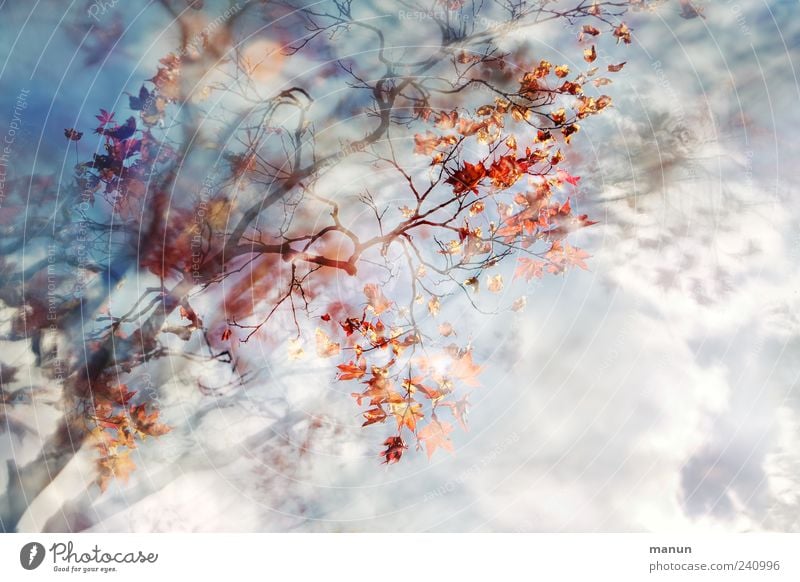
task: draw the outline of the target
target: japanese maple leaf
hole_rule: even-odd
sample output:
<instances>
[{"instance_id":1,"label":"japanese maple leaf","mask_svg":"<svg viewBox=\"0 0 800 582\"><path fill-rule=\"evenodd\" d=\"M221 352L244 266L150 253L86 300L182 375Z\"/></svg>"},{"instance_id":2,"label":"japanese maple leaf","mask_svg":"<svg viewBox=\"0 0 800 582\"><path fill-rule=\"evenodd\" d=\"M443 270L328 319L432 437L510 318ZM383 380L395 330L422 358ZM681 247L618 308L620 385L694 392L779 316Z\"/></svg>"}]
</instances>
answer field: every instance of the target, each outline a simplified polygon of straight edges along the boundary
<instances>
[{"instance_id":1,"label":"japanese maple leaf","mask_svg":"<svg viewBox=\"0 0 800 582\"><path fill-rule=\"evenodd\" d=\"M507 223L496 231L496 235L507 238L507 242L519 235L522 234L525 223L519 220L519 217L513 216L508 219Z\"/></svg>"},{"instance_id":2,"label":"japanese maple leaf","mask_svg":"<svg viewBox=\"0 0 800 582\"><path fill-rule=\"evenodd\" d=\"M327 358L340 354L341 347L339 343L331 341L328 335L321 329L317 328L315 332L317 353L319 357Z\"/></svg>"},{"instance_id":3,"label":"japanese maple leaf","mask_svg":"<svg viewBox=\"0 0 800 582\"><path fill-rule=\"evenodd\" d=\"M439 143L438 136L427 130L425 135L415 134L414 138L415 142L415 149L413 153L423 155L431 155L435 150Z\"/></svg>"},{"instance_id":4,"label":"japanese maple leaf","mask_svg":"<svg viewBox=\"0 0 800 582\"><path fill-rule=\"evenodd\" d=\"M362 425L362 427L368 426L375 423L382 422L387 418L387 414L379 405L366 411L361 414L365 417L365 421Z\"/></svg>"},{"instance_id":5,"label":"japanese maple leaf","mask_svg":"<svg viewBox=\"0 0 800 582\"><path fill-rule=\"evenodd\" d=\"M120 405L126 405L133 397L137 393L134 391L129 391L127 385L123 384L119 384L116 388L111 389L110 396L114 402Z\"/></svg>"},{"instance_id":6,"label":"japanese maple leaf","mask_svg":"<svg viewBox=\"0 0 800 582\"><path fill-rule=\"evenodd\" d=\"M380 454L385 458L384 464L392 464L399 461L404 451L408 448L402 438L398 436L388 437L384 443L386 450Z\"/></svg>"},{"instance_id":7,"label":"japanese maple leaf","mask_svg":"<svg viewBox=\"0 0 800 582\"><path fill-rule=\"evenodd\" d=\"M571 266L576 266L584 270L588 270L588 266L583 259L590 258L590 255L581 249L565 244L564 247L564 255L566 263Z\"/></svg>"},{"instance_id":8,"label":"japanese maple leaf","mask_svg":"<svg viewBox=\"0 0 800 582\"><path fill-rule=\"evenodd\" d=\"M544 274L543 270L545 262L526 258L523 257L518 260L518 265L514 275L515 278L524 277L528 281L535 277L538 278L542 278Z\"/></svg>"},{"instance_id":9,"label":"japanese maple leaf","mask_svg":"<svg viewBox=\"0 0 800 582\"><path fill-rule=\"evenodd\" d=\"M513 155L509 155L501 157L492 164L488 172L493 184L496 188L505 189L510 187L519 180L527 168L524 162L519 162Z\"/></svg>"},{"instance_id":10,"label":"japanese maple leaf","mask_svg":"<svg viewBox=\"0 0 800 582\"><path fill-rule=\"evenodd\" d=\"M391 380L387 378L385 374L375 371L378 370L385 370L382 368L373 368L373 375L366 383L369 387L362 393L351 393L360 406L363 398L370 398L370 405L379 405L385 402L399 402L403 400L398 393L392 390L393 384Z\"/></svg>"},{"instance_id":11,"label":"japanese maple leaf","mask_svg":"<svg viewBox=\"0 0 800 582\"><path fill-rule=\"evenodd\" d=\"M439 389L433 388L428 387L421 384L414 386L429 399L435 402L439 401L448 394L444 391Z\"/></svg>"},{"instance_id":12,"label":"japanese maple leaf","mask_svg":"<svg viewBox=\"0 0 800 582\"><path fill-rule=\"evenodd\" d=\"M560 273L565 271L567 267L576 266L584 270L588 270L588 267L584 260L591 256L581 249L573 247L565 243L563 245L556 240L546 254L546 256L551 262L546 269L553 273Z\"/></svg>"},{"instance_id":13,"label":"japanese maple leaf","mask_svg":"<svg viewBox=\"0 0 800 582\"><path fill-rule=\"evenodd\" d=\"M576 187L580 178L580 177L570 175L567 171L559 168L556 173L557 178L562 182L566 182Z\"/></svg>"},{"instance_id":14,"label":"japanese maple leaf","mask_svg":"<svg viewBox=\"0 0 800 582\"><path fill-rule=\"evenodd\" d=\"M490 292L495 293L500 293L503 289L504 286L502 274L498 274L493 276L489 276L487 280L487 288Z\"/></svg>"},{"instance_id":15,"label":"japanese maple leaf","mask_svg":"<svg viewBox=\"0 0 800 582\"><path fill-rule=\"evenodd\" d=\"M434 296L429 300L428 305L428 309L431 315L436 317L440 311L441 305L439 298Z\"/></svg>"},{"instance_id":16,"label":"japanese maple leaf","mask_svg":"<svg viewBox=\"0 0 800 582\"><path fill-rule=\"evenodd\" d=\"M393 303L384 296L380 288L375 284L366 284L363 291L368 300L368 304L376 316L379 315L391 307Z\"/></svg>"},{"instance_id":17,"label":"japanese maple leaf","mask_svg":"<svg viewBox=\"0 0 800 582\"><path fill-rule=\"evenodd\" d=\"M169 426L158 422L159 414L158 409L148 413L146 408L146 404L139 405L130 407L130 413L131 423L135 431L141 436L160 436L167 433L171 430Z\"/></svg>"},{"instance_id":18,"label":"japanese maple leaf","mask_svg":"<svg viewBox=\"0 0 800 582\"><path fill-rule=\"evenodd\" d=\"M114 120L114 112L110 113L104 109L100 108L100 114L95 117L100 121L101 127L113 122Z\"/></svg>"},{"instance_id":19,"label":"japanese maple leaf","mask_svg":"<svg viewBox=\"0 0 800 582\"><path fill-rule=\"evenodd\" d=\"M146 107L148 103L148 101L152 99L153 93L149 92L146 87L142 85L139 92L138 97L136 96L129 95L129 108L132 110L140 111Z\"/></svg>"},{"instance_id":20,"label":"japanese maple leaf","mask_svg":"<svg viewBox=\"0 0 800 582\"><path fill-rule=\"evenodd\" d=\"M476 387L481 385L477 378L482 369L482 367L474 363L472 357L472 351L469 350L462 354L454 355L453 360L448 370L448 375L463 382L466 386Z\"/></svg>"},{"instance_id":21,"label":"japanese maple leaf","mask_svg":"<svg viewBox=\"0 0 800 582\"><path fill-rule=\"evenodd\" d=\"M98 460L98 477L97 482L102 492L105 492L112 478L116 478L121 480L127 482L131 473L135 470L136 466L129 456L129 451L106 456Z\"/></svg>"},{"instance_id":22,"label":"japanese maple leaf","mask_svg":"<svg viewBox=\"0 0 800 582\"><path fill-rule=\"evenodd\" d=\"M442 406L446 406L450 408L454 416L464 431L468 431L467 417L470 404L468 400L469 395L464 395L460 400L453 402L448 402L442 403Z\"/></svg>"},{"instance_id":23,"label":"japanese maple leaf","mask_svg":"<svg viewBox=\"0 0 800 582\"><path fill-rule=\"evenodd\" d=\"M389 404L391 412L396 418L399 430L404 426L413 432L416 430L416 424L418 419L424 417L421 404L411 401L401 401L403 402Z\"/></svg>"},{"instance_id":24,"label":"japanese maple leaf","mask_svg":"<svg viewBox=\"0 0 800 582\"><path fill-rule=\"evenodd\" d=\"M427 455L429 460L438 447L453 453L453 445L448 435L453 431L453 427L449 423L434 420L419 431L418 439L425 445Z\"/></svg>"},{"instance_id":25,"label":"japanese maple leaf","mask_svg":"<svg viewBox=\"0 0 800 582\"><path fill-rule=\"evenodd\" d=\"M341 371L338 379L342 381L359 379L366 374L366 361L362 358L358 364L351 361L347 364L341 364L336 367Z\"/></svg>"},{"instance_id":26,"label":"japanese maple leaf","mask_svg":"<svg viewBox=\"0 0 800 582\"><path fill-rule=\"evenodd\" d=\"M451 111L450 113L440 112L437 119L435 123L439 129L451 129L455 127L458 120L458 111Z\"/></svg>"},{"instance_id":27,"label":"japanese maple leaf","mask_svg":"<svg viewBox=\"0 0 800 582\"><path fill-rule=\"evenodd\" d=\"M446 136L440 137L429 131L424 135L417 134L414 136L415 144L414 154L431 155L437 153L436 149L440 146L449 146L454 145L457 141L456 136Z\"/></svg>"},{"instance_id":28,"label":"japanese maple leaf","mask_svg":"<svg viewBox=\"0 0 800 582\"><path fill-rule=\"evenodd\" d=\"M141 150L141 140L137 139L127 139L123 141L116 141L110 149L109 151L114 160L121 162L126 159L140 152Z\"/></svg>"},{"instance_id":29,"label":"japanese maple leaf","mask_svg":"<svg viewBox=\"0 0 800 582\"><path fill-rule=\"evenodd\" d=\"M477 194L479 183L486 177L487 173L486 169L481 163L473 164L464 161L464 167L454 172L446 181L446 183L453 185L454 194L459 195L468 191L472 191Z\"/></svg>"},{"instance_id":30,"label":"japanese maple leaf","mask_svg":"<svg viewBox=\"0 0 800 582\"><path fill-rule=\"evenodd\" d=\"M134 117L129 117L123 125L110 129L105 129L101 132L107 136L120 141L130 138L136 132L136 121Z\"/></svg>"}]
</instances>

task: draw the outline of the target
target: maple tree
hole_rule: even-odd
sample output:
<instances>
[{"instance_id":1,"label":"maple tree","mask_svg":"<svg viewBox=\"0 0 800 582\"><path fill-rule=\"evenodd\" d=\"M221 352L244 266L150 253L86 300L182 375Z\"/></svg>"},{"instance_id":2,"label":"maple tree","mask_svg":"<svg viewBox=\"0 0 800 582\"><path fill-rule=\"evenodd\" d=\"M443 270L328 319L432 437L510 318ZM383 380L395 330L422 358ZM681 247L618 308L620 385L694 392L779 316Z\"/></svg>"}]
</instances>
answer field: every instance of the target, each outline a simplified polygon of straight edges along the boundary
<instances>
[{"instance_id":1,"label":"maple tree","mask_svg":"<svg viewBox=\"0 0 800 582\"><path fill-rule=\"evenodd\" d=\"M234 369L238 384L245 386L256 363L243 356L243 346L258 341L292 361L313 356L330 360L338 382L350 383L365 426L384 426L382 462L396 464L412 444L432 456L440 449L452 452L454 423L466 431L470 391L479 387L483 367L455 325L439 319L448 297L475 304L481 292L501 294L507 286L500 265L512 261L515 278L528 280L587 266L588 253L568 242L572 233L595 223L573 209L579 177L569 171L569 147L587 119L611 107L612 99L600 91L626 63L621 57L597 66L604 49L631 43L631 30L622 19L629 8L647 6L645 1L592 1L477 4L459 2L419 4L439 35L437 46L399 57L388 45L385 31L358 16L356 5L346 0L305 7L286 2L250 3L215 28L176 0L160 0L180 29L181 48L163 57L148 78L112 108L99 110L93 135L91 124L63 130L68 147L96 150L62 178L35 176L12 182L0 218L4 234L0 264L3 303L14 309L8 340L29 339L38 364L60 388L58 425L34 461L13 467L1 514L6 528L18 522L27 497L40 493L84 444L95 449L96 483L104 491L115 476L125 481L136 468L130 453L145 440L169 433L156 400L137 384L136 370L176 357L217 362ZM569 65L536 58L526 42L511 51L498 49L498 40L508 31L546 25L550 20L574 25L576 58ZM300 58L319 63L316 75L341 90L335 107L318 107L314 82L274 88L269 83L278 68ZM356 194L343 194L330 187L354 166L377 177L376 192L365 186ZM19 401L10 389L16 370L3 366L3 415L9 427ZM356 58L332 58L335 46L352 36L369 49ZM281 20L282 32L251 40L260 23ZM18 254L40 248L40 262L25 267ZM342 277L356 282L357 293L336 295ZM479 27L481 9L504 26ZM360 115L358 124L336 124L352 111ZM524 308L525 296L506 306L516 312Z\"/></svg>"}]
</instances>

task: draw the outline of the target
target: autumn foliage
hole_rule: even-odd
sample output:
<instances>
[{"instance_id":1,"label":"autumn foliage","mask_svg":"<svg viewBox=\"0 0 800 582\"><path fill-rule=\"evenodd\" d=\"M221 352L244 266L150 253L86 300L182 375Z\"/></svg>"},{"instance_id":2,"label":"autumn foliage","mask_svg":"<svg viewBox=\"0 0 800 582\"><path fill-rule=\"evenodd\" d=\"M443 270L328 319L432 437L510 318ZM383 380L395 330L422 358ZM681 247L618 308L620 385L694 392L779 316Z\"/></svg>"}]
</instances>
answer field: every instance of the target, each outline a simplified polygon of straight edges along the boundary
<instances>
[{"instance_id":1,"label":"autumn foliage","mask_svg":"<svg viewBox=\"0 0 800 582\"><path fill-rule=\"evenodd\" d=\"M577 210L579 178L571 167L570 148L592 117L613 107L604 89L626 63L617 57L599 65L603 52L631 42L631 30L621 19L627 10L644 2L576 2L567 7L496 8L510 29L553 20L564 23L575 58L568 64L536 58L527 44L506 53L497 48L498 28L487 31L439 22L441 46L404 63L389 56L382 31L355 18L350 1L312 9L267 2L259 14L281 19L288 31L260 42L261 60L253 60L253 50L236 51L237 25L245 28L256 7L241 10L212 35L196 17L180 16L182 48L161 58L149 77L130 88L124 104L58 136L78 156L66 207L54 232L71 232L89 225L95 246L83 264L107 293L97 301L94 325L85 329L85 351L66 356L70 368L61 371L65 418L52 446L86 442L96 450L97 484L105 491L114 475L125 480L135 468L130 451L170 430L153 398L134 383L132 371L169 357L203 358L230 366L245 384L254 364L238 355L248 342L262 342L290 362L315 356L331 363L331 377L349 386L363 426L378 430L384 464L398 463L409 449L453 452L455 427L467 430L471 391L480 389L483 364L468 336L443 317L448 301L476 302L487 293L503 298L512 278L527 281L589 267L589 253L575 246L572 234L595 223ZM316 51L327 65L317 75L343 90L342 104L364 112L358 135L326 142L317 108L313 83L263 89L279 68ZM353 195L331 196L332 172L351 163L383 179L388 196L365 187ZM45 301L6 293L3 302L21 307L14 330L48 328ZM356 60L330 61L331 45L358 33L379 49ZM57 328L70 334L71 317L88 299L66 293L55 308ZM127 272L151 282L137 287L133 300L118 301L111 291ZM355 296L335 296L339 277L357 281ZM234 95L240 107L225 103L226 116L205 104ZM56 285L68 286L71 255L67 254ZM503 309L522 311L526 297L513 298ZM466 2L445 7L466 18ZM55 200L52 181L36 191Z\"/></svg>"}]
</instances>

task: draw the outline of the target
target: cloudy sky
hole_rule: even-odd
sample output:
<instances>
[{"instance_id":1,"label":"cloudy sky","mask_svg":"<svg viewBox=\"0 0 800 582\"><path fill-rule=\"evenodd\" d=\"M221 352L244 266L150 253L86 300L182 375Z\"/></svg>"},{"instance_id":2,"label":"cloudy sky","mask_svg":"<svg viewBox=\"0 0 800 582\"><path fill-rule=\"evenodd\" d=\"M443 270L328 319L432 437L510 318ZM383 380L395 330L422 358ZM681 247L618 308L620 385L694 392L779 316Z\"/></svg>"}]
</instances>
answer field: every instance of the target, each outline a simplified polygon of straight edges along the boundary
<instances>
[{"instance_id":1,"label":"cloudy sky","mask_svg":"<svg viewBox=\"0 0 800 582\"><path fill-rule=\"evenodd\" d=\"M266 370L246 391L204 399L192 387L196 379L224 372L193 368L165 376L164 413L177 430L139 453L141 469L127 486L114 487L102 496L83 490L90 461L79 456L23 518L20 529L88 529L92 531L799 531L800 517L800 201L796 198L800 87L792 58L800 46L800 8L793 0L707 2L705 18L681 19L676 1L632 18L634 41L624 54L628 64L608 89L616 108L586 124L575 153L582 178L577 202L598 221L579 244L592 255L589 272L577 270L530 287L509 286L508 294L527 294L526 311L487 316L447 303L442 312L472 339L476 359L485 363L482 386L471 394L470 432L454 435L455 454L414 454L388 469L375 460L375 435L362 428L347 391L333 382L329 365L309 360L300 368L277 354L263 353ZM2 72L1 110L9 112L20 89L32 90L24 140L34 144L45 126L72 127L79 110L102 107L102 83L133 86L152 65L141 47L159 48L157 17L144 14L131 41L115 49L113 69L84 71L55 84L50 76L65 65L53 51L69 42L58 14L44 14L46 2L34 6L0 7L2 37L22 30ZM545 54L568 54L570 38L557 25L528 42ZM41 61L29 35L54 33L53 46ZM330 419L305 446L311 415ZM44 145L40 160L58 159L64 152ZM44 73L29 75L34 64Z\"/></svg>"}]
</instances>

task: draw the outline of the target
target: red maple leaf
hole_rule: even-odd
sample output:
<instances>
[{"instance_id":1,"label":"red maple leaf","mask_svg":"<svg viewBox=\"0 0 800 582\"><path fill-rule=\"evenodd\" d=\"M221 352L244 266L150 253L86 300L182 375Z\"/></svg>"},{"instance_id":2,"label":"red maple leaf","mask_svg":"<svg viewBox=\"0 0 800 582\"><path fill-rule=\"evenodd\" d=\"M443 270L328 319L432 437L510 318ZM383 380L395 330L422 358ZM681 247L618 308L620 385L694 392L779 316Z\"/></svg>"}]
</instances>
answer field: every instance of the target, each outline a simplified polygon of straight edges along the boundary
<instances>
[{"instance_id":1,"label":"red maple leaf","mask_svg":"<svg viewBox=\"0 0 800 582\"><path fill-rule=\"evenodd\" d=\"M521 162L511 155L507 155L501 157L491 164L488 174L492 181L493 186L500 189L505 189L510 187L517 182L527 169L527 164L524 160Z\"/></svg>"},{"instance_id":2,"label":"red maple leaf","mask_svg":"<svg viewBox=\"0 0 800 582\"><path fill-rule=\"evenodd\" d=\"M159 414L157 410L148 413L146 409L146 404L130 407L130 411L131 423L136 431L142 436L160 436L167 433L171 430L169 426L158 422Z\"/></svg>"},{"instance_id":3,"label":"red maple leaf","mask_svg":"<svg viewBox=\"0 0 800 582\"><path fill-rule=\"evenodd\" d=\"M477 194L478 190L477 188L480 182L486 177L487 173L486 169L482 163L472 164L468 162L464 162L464 167L454 172L446 181L446 183L453 185L454 194L459 195L471 191Z\"/></svg>"},{"instance_id":4,"label":"red maple leaf","mask_svg":"<svg viewBox=\"0 0 800 582\"><path fill-rule=\"evenodd\" d=\"M562 182L566 182L576 187L580 178L580 177L570 175L567 171L559 168L556 173L557 178Z\"/></svg>"},{"instance_id":5,"label":"red maple leaf","mask_svg":"<svg viewBox=\"0 0 800 582\"><path fill-rule=\"evenodd\" d=\"M100 121L101 127L113 122L114 122L114 113L112 112L110 113L104 109L100 108L100 114L95 117Z\"/></svg>"},{"instance_id":6,"label":"red maple leaf","mask_svg":"<svg viewBox=\"0 0 800 582\"><path fill-rule=\"evenodd\" d=\"M390 464L398 462L401 458L404 451L408 448L402 438L398 436L388 437L384 443L386 450L380 454L385 458L384 464Z\"/></svg>"}]
</instances>

